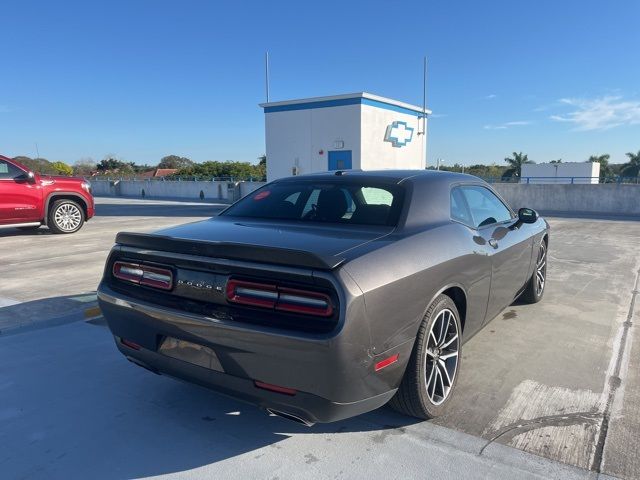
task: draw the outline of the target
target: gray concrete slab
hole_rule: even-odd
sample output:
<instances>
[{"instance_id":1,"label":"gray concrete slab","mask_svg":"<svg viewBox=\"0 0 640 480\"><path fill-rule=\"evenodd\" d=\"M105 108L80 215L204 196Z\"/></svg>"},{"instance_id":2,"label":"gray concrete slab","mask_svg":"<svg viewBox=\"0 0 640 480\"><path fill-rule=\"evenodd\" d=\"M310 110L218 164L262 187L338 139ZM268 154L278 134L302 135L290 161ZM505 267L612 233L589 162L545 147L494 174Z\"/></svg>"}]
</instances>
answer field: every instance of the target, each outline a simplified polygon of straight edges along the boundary
<instances>
[{"instance_id":1,"label":"gray concrete slab","mask_svg":"<svg viewBox=\"0 0 640 480\"><path fill-rule=\"evenodd\" d=\"M386 408L342 422L308 428L284 420L199 387L152 374L128 362L117 352L107 328L81 322L52 328L0 338L0 469L3 478L56 479L122 479L148 477L175 478L355 479L396 478L401 471L403 478L458 479L494 478L513 479L582 479L595 478L590 472L532 455L498 444L487 447L482 439L433 424L401 416Z\"/></svg>"},{"instance_id":2,"label":"gray concrete slab","mask_svg":"<svg viewBox=\"0 0 640 480\"><path fill-rule=\"evenodd\" d=\"M602 464L600 434L611 388L617 381L614 370L621 348L620 337L627 320L640 260L637 251L640 223L632 222L597 221L586 219L550 219L552 228L547 289L544 300L538 305L513 305L496 318L465 346L457 394L448 414L438 419L435 423L577 466L638 478L640 473L635 456L622 453L621 442L636 448L640 445L640 423L636 414L621 412L612 422L624 424L624 428L609 428L603 454L612 461ZM630 411L638 412L637 399L622 396L618 397ZM630 438L635 433L635 442Z\"/></svg>"},{"instance_id":3,"label":"gray concrete slab","mask_svg":"<svg viewBox=\"0 0 640 480\"><path fill-rule=\"evenodd\" d=\"M73 295L95 291L104 267L104 262L118 231L129 230L147 232L174 225L203 219L214 215L227 205L171 201L152 201L112 198L96 198L96 215L79 232L69 235L52 235L45 226L33 232L25 232L15 229L0 230L0 242L2 249L0 260L0 298L4 297L19 301L25 301L63 295Z\"/></svg>"},{"instance_id":4,"label":"gray concrete slab","mask_svg":"<svg viewBox=\"0 0 640 480\"><path fill-rule=\"evenodd\" d=\"M263 415L249 407L194 387L153 375L128 364L117 354L105 329L82 323L0 338L0 463L20 475L54 478L77 463L82 469L90 458L105 479L168 474L189 478L201 476L320 477L361 477L405 471L410 478L428 470L435 479L449 477L570 478L590 470L627 478L640 478L640 459L635 452L640 444L640 348L634 338L640 300L632 305L640 258L638 254L640 222L560 218L550 218L552 228L548 285L544 300L539 305L512 305L465 345L458 389L448 414L432 422L415 422L384 409L346 422L306 430ZM99 198L98 216L76 235L64 236L0 232L0 319L16 317L41 321L69 313L67 298L94 292L115 234L121 230L149 231L210 216L223 206ZM134 456L130 444L141 450Z\"/></svg>"}]
</instances>

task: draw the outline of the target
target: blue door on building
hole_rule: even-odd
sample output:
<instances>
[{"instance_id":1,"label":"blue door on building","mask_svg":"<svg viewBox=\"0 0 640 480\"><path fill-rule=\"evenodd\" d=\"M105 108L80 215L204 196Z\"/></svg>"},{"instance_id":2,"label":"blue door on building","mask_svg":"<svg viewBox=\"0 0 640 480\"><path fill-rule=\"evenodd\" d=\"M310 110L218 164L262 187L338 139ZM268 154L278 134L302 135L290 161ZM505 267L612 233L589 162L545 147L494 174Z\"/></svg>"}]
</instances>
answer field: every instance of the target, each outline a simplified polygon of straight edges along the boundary
<instances>
[{"instance_id":1,"label":"blue door on building","mask_svg":"<svg viewBox=\"0 0 640 480\"><path fill-rule=\"evenodd\" d=\"M340 150L336 151L328 151L328 170L343 170L352 168L352 150Z\"/></svg>"}]
</instances>

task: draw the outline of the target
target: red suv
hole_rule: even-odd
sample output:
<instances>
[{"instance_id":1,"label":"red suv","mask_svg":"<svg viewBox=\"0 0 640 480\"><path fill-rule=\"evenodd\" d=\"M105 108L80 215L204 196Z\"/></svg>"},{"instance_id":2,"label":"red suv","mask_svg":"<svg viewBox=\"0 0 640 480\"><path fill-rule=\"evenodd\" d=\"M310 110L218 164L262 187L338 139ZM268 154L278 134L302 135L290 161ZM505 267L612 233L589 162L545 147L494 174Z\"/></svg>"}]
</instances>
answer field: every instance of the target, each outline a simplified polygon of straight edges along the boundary
<instances>
[{"instance_id":1,"label":"red suv","mask_svg":"<svg viewBox=\"0 0 640 480\"><path fill-rule=\"evenodd\" d=\"M0 228L15 227L22 229L36 229L45 224L53 233L73 233L79 230L86 221L94 216L94 203L90 183L81 178L42 175L33 172L25 166L0 154Z\"/></svg>"}]
</instances>

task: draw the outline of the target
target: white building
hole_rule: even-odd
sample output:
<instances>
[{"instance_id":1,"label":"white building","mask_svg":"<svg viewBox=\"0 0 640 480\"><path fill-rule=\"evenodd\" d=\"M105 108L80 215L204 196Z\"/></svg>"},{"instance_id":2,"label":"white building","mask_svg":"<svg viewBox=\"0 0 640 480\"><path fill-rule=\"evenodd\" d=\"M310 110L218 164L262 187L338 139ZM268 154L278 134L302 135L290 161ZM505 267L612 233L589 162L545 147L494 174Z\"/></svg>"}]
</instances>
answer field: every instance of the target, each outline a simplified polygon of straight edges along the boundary
<instances>
[{"instance_id":1,"label":"white building","mask_svg":"<svg viewBox=\"0 0 640 480\"><path fill-rule=\"evenodd\" d=\"M266 103L259 105L264 109L268 181L287 176L332 170L347 169L375 170L380 169L425 169L426 162L426 116L432 112L420 107L363 92L351 94Z\"/></svg>"},{"instance_id":2,"label":"white building","mask_svg":"<svg viewBox=\"0 0 640 480\"><path fill-rule=\"evenodd\" d=\"M529 183L546 184L550 183L559 184L599 184L600 164L596 162L570 162L564 163L560 163L552 163L526 164L522 165L520 183Z\"/></svg>"}]
</instances>

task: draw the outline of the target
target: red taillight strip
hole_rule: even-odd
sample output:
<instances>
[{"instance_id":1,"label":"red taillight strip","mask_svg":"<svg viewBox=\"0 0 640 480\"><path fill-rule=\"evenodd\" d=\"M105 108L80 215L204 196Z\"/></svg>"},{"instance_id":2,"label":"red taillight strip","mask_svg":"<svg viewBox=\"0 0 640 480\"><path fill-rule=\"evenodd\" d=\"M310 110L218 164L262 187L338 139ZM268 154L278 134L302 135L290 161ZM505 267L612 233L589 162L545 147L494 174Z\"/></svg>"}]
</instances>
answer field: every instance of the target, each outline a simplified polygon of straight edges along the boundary
<instances>
[{"instance_id":1,"label":"red taillight strip","mask_svg":"<svg viewBox=\"0 0 640 480\"><path fill-rule=\"evenodd\" d=\"M333 315L333 307L329 296L322 293L281 287L274 285L232 279L227 282L226 293L227 300L231 302L245 305L276 309L282 311L327 317Z\"/></svg>"},{"instance_id":2,"label":"red taillight strip","mask_svg":"<svg viewBox=\"0 0 640 480\"><path fill-rule=\"evenodd\" d=\"M142 267L144 271L140 284L166 290L171 290L173 283L173 275L170 270L151 267L144 265Z\"/></svg>"},{"instance_id":3,"label":"red taillight strip","mask_svg":"<svg viewBox=\"0 0 640 480\"><path fill-rule=\"evenodd\" d=\"M297 390L289 388L271 384L255 380L254 385L259 388L271 391L288 395L292 396L296 394Z\"/></svg>"},{"instance_id":4,"label":"red taillight strip","mask_svg":"<svg viewBox=\"0 0 640 480\"><path fill-rule=\"evenodd\" d=\"M162 268L152 267L147 265L116 261L113 266L112 272L114 277L128 282L165 290L171 290L173 286L173 274L171 270Z\"/></svg>"},{"instance_id":5,"label":"red taillight strip","mask_svg":"<svg viewBox=\"0 0 640 480\"><path fill-rule=\"evenodd\" d=\"M226 293L227 299L232 302L246 305L270 308L274 308L278 297L277 287L273 285L241 281L232 279L227 282Z\"/></svg>"},{"instance_id":6,"label":"red taillight strip","mask_svg":"<svg viewBox=\"0 0 640 480\"><path fill-rule=\"evenodd\" d=\"M139 283L140 279L141 279L144 272L139 265L130 264L122 262L115 262L113 266L113 275L117 278L127 281L135 283Z\"/></svg>"},{"instance_id":7,"label":"red taillight strip","mask_svg":"<svg viewBox=\"0 0 640 480\"><path fill-rule=\"evenodd\" d=\"M278 310L322 316L328 317L332 315L333 309L329 296L325 294L294 289L284 288L277 288L280 293L276 305L276 309Z\"/></svg>"}]
</instances>

